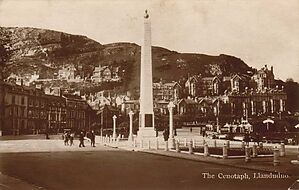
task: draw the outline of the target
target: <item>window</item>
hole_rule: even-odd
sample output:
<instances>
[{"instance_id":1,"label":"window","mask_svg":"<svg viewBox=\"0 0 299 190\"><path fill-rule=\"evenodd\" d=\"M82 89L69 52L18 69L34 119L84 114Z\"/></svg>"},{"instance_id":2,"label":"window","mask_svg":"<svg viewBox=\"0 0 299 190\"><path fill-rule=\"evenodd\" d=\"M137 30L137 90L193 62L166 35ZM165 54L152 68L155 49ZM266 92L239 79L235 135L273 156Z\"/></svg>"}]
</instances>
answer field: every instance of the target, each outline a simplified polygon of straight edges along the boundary
<instances>
[{"instance_id":1,"label":"window","mask_svg":"<svg viewBox=\"0 0 299 190\"><path fill-rule=\"evenodd\" d=\"M24 105L24 101L25 103L24 98L22 95L21 100L21 104Z\"/></svg>"}]
</instances>

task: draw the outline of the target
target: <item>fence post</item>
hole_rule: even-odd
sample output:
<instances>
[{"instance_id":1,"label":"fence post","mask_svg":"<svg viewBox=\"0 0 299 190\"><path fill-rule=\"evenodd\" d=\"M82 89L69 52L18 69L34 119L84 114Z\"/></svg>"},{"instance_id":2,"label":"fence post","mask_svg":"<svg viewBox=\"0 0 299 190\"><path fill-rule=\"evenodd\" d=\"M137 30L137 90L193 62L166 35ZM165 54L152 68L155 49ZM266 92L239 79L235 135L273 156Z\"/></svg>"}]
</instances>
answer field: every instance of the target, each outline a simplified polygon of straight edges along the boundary
<instances>
[{"instance_id":1,"label":"fence post","mask_svg":"<svg viewBox=\"0 0 299 190\"><path fill-rule=\"evenodd\" d=\"M253 157L257 157L258 155L257 150L257 146L255 143L252 148L252 151Z\"/></svg>"},{"instance_id":2,"label":"fence post","mask_svg":"<svg viewBox=\"0 0 299 190\"><path fill-rule=\"evenodd\" d=\"M187 147L187 138L185 138L184 141L184 147Z\"/></svg>"},{"instance_id":3,"label":"fence post","mask_svg":"<svg viewBox=\"0 0 299 190\"><path fill-rule=\"evenodd\" d=\"M160 139L156 138L156 150L160 149L159 148L159 140Z\"/></svg>"},{"instance_id":4,"label":"fence post","mask_svg":"<svg viewBox=\"0 0 299 190\"><path fill-rule=\"evenodd\" d=\"M226 142L228 150L230 147L230 141L228 140Z\"/></svg>"},{"instance_id":5,"label":"fence post","mask_svg":"<svg viewBox=\"0 0 299 190\"><path fill-rule=\"evenodd\" d=\"M280 156L283 157L286 155L285 146L285 144L283 143L281 143L280 148Z\"/></svg>"},{"instance_id":6,"label":"fence post","mask_svg":"<svg viewBox=\"0 0 299 190\"><path fill-rule=\"evenodd\" d=\"M214 147L217 147L217 142L218 141L214 140Z\"/></svg>"},{"instance_id":7,"label":"fence post","mask_svg":"<svg viewBox=\"0 0 299 190\"><path fill-rule=\"evenodd\" d=\"M143 139L140 139L140 147L142 150L143 146Z\"/></svg>"},{"instance_id":8,"label":"fence post","mask_svg":"<svg viewBox=\"0 0 299 190\"><path fill-rule=\"evenodd\" d=\"M169 151L168 145L168 141L165 141L165 151Z\"/></svg>"},{"instance_id":9,"label":"fence post","mask_svg":"<svg viewBox=\"0 0 299 190\"><path fill-rule=\"evenodd\" d=\"M188 146L189 146L189 154L193 154L193 144L191 139Z\"/></svg>"},{"instance_id":10,"label":"fence post","mask_svg":"<svg viewBox=\"0 0 299 190\"><path fill-rule=\"evenodd\" d=\"M149 139L148 141L148 150L152 149L151 148L151 143Z\"/></svg>"},{"instance_id":11,"label":"fence post","mask_svg":"<svg viewBox=\"0 0 299 190\"><path fill-rule=\"evenodd\" d=\"M224 143L223 150L223 157L221 158L226 159L228 158L228 150L226 145Z\"/></svg>"},{"instance_id":12,"label":"fence post","mask_svg":"<svg viewBox=\"0 0 299 190\"><path fill-rule=\"evenodd\" d=\"M251 149L249 146L246 146L245 149L245 162L250 162L251 161L251 157L250 153Z\"/></svg>"},{"instance_id":13,"label":"fence post","mask_svg":"<svg viewBox=\"0 0 299 190\"><path fill-rule=\"evenodd\" d=\"M279 149L275 147L273 150L273 164L274 166L278 166L279 164Z\"/></svg>"},{"instance_id":14,"label":"fence post","mask_svg":"<svg viewBox=\"0 0 299 190\"><path fill-rule=\"evenodd\" d=\"M176 143L176 152L180 153L178 152L180 152L180 147L179 140L177 140Z\"/></svg>"},{"instance_id":15,"label":"fence post","mask_svg":"<svg viewBox=\"0 0 299 190\"><path fill-rule=\"evenodd\" d=\"M204 143L204 156L209 156L208 146L207 142L205 145Z\"/></svg>"}]
</instances>

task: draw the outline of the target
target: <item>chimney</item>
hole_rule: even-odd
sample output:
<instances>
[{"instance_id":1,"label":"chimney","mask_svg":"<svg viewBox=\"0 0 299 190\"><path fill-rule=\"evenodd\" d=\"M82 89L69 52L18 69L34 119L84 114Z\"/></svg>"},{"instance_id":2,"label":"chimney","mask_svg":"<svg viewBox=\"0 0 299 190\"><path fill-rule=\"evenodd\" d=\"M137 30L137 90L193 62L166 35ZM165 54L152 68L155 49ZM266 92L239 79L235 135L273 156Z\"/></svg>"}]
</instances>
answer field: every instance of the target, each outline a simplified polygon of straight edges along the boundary
<instances>
[{"instance_id":1,"label":"chimney","mask_svg":"<svg viewBox=\"0 0 299 190\"><path fill-rule=\"evenodd\" d=\"M273 73L273 66L271 66L271 73Z\"/></svg>"}]
</instances>

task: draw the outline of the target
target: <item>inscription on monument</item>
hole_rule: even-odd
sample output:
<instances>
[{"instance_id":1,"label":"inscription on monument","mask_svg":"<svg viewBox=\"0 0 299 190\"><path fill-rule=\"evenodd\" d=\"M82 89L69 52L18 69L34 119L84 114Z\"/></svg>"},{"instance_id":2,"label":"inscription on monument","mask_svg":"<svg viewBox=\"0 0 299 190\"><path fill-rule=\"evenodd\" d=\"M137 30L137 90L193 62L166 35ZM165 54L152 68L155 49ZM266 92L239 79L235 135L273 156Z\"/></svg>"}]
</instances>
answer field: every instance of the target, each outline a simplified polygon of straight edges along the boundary
<instances>
[{"instance_id":1,"label":"inscription on monument","mask_svg":"<svg viewBox=\"0 0 299 190\"><path fill-rule=\"evenodd\" d=\"M152 114L145 114L145 127L152 127L153 126L152 119Z\"/></svg>"}]
</instances>

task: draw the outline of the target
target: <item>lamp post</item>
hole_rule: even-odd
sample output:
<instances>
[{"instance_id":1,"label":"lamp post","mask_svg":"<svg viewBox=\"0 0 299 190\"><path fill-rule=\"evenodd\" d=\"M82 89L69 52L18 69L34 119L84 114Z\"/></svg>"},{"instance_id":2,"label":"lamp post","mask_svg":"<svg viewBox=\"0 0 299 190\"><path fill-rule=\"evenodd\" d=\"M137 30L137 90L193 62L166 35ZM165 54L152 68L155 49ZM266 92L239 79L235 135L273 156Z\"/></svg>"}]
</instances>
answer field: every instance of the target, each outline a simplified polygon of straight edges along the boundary
<instances>
[{"instance_id":1,"label":"lamp post","mask_svg":"<svg viewBox=\"0 0 299 190\"><path fill-rule=\"evenodd\" d=\"M133 118L134 112L131 110L129 113L129 123L130 121L129 125L130 129L129 127L129 134L128 141L133 141Z\"/></svg>"},{"instance_id":2,"label":"lamp post","mask_svg":"<svg viewBox=\"0 0 299 190\"><path fill-rule=\"evenodd\" d=\"M113 136L112 134L113 139L116 139L116 120L117 116L115 114L113 117Z\"/></svg>"},{"instance_id":3,"label":"lamp post","mask_svg":"<svg viewBox=\"0 0 299 190\"><path fill-rule=\"evenodd\" d=\"M220 101L218 97L217 106L217 111L216 124L217 128L216 129L217 133L220 133L219 119L220 107Z\"/></svg>"},{"instance_id":4,"label":"lamp post","mask_svg":"<svg viewBox=\"0 0 299 190\"><path fill-rule=\"evenodd\" d=\"M173 102L172 101L168 104L167 108L168 106L169 114L169 140L170 148L174 148L175 146L174 136L173 129L173 109L175 106Z\"/></svg>"}]
</instances>

